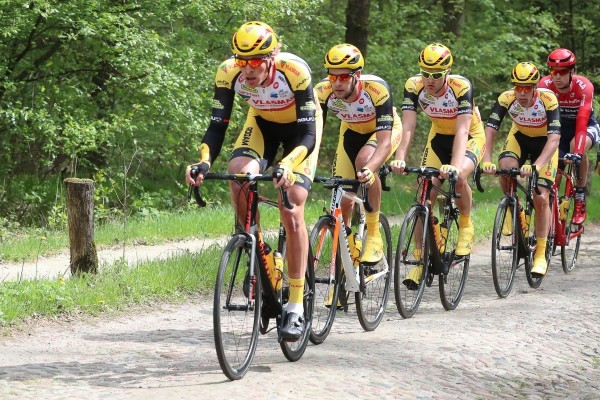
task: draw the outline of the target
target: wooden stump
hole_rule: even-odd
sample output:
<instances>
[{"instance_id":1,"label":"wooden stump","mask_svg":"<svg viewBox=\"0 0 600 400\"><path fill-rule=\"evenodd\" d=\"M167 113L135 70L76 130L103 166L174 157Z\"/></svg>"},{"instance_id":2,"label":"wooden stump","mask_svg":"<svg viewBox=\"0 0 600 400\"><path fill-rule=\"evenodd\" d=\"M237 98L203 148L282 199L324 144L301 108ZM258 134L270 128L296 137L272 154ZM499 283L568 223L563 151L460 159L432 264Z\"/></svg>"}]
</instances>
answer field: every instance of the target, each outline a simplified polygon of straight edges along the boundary
<instances>
[{"instance_id":1,"label":"wooden stump","mask_svg":"<svg viewBox=\"0 0 600 400\"><path fill-rule=\"evenodd\" d=\"M69 178L65 180L67 191L67 208L69 229L70 245L70 267L72 275L80 275L83 273L97 273L98 269L98 261L97 252L94 240L94 202L93 198L94 182L89 179Z\"/></svg>"}]
</instances>

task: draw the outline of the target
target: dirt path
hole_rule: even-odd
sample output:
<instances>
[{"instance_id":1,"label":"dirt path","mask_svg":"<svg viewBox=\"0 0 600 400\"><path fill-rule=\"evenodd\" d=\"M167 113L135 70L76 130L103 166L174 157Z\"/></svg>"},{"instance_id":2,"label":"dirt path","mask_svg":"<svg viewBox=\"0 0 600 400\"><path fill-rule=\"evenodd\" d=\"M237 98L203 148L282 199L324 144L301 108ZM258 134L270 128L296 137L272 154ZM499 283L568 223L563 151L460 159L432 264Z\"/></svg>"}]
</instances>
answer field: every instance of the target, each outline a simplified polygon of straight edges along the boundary
<instances>
[{"instance_id":1,"label":"dirt path","mask_svg":"<svg viewBox=\"0 0 600 400\"><path fill-rule=\"evenodd\" d=\"M320 346L309 345L304 357L297 363L290 363L282 355L273 332L261 337L251 371L241 381L229 382L219 368L213 344L211 299L201 299L181 305L166 305L109 318L105 317L39 323L9 337L0 337L0 398L5 399L213 399L305 398L312 399L369 398L388 399L498 399L600 399L600 297L598 289L600 278L600 226L588 227L576 269L570 276L563 274L558 256L539 290L530 289L520 268L512 294L501 300L495 294L490 271L489 246L478 245L473 255L467 286L462 302L455 311L443 311L436 287L427 288L423 302L413 318L404 321L396 310L392 293L384 320L375 332L364 333L353 310L338 314L329 338Z\"/></svg>"}]
</instances>

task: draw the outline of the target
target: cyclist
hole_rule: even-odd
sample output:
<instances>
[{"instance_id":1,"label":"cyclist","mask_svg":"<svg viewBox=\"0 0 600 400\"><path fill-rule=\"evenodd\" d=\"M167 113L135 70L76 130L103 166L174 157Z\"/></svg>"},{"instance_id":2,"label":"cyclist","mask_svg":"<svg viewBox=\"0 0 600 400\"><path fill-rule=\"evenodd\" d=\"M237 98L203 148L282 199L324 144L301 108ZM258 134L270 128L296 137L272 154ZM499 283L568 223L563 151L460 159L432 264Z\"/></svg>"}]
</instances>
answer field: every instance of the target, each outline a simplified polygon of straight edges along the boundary
<instances>
[{"instance_id":1,"label":"cyclist","mask_svg":"<svg viewBox=\"0 0 600 400\"><path fill-rule=\"evenodd\" d=\"M310 69L305 61L293 54L281 52L278 37L268 24L256 20L244 24L233 34L232 45L233 57L224 61L217 69L211 120L200 146L199 174L196 180L190 177L190 165L186 172L186 183L201 185L206 174L222 148L236 92L250 105L246 120L236 142L229 161L228 173L260 173L261 160L267 160L267 167L273 164L278 148L283 145L283 157L277 166L284 172L280 180L274 179L274 186L286 189L290 201L296 206L290 210L280 204L281 218L287 232L287 257L290 281L290 291L281 335L285 341L296 341L303 333L305 322L303 316L303 299L305 268L309 245L304 216L304 207L315 171L322 129L322 114L315 100ZM241 188L233 182L230 186L232 203L237 212L239 225L245 220L245 196L240 193Z\"/></svg>"},{"instance_id":2,"label":"cyclist","mask_svg":"<svg viewBox=\"0 0 600 400\"><path fill-rule=\"evenodd\" d=\"M522 62L513 67L511 80L515 87L504 92L499 96L486 125L486 152L483 159L482 168L484 173L493 174L497 166L491 162L494 140L503 119L508 114L513 119L512 125L498 158L500 169L520 168L522 176L530 176L534 165L539 175L537 183L541 194L534 193L535 217L534 221L537 243L531 273L535 276L545 276L547 268L545 251L550 224L549 194L555 178L558 161L558 146L560 139L560 117L557 98L551 90L536 87L540 79L540 74L536 66L529 62ZM504 192L508 189L508 181L501 176L500 183ZM503 226L503 233L511 234L510 228ZM512 221L512 215L507 215L505 223ZM524 165L528 158L532 163Z\"/></svg>"},{"instance_id":3,"label":"cyclist","mask_svg":"<svg viewBox=\"0 0 600 400\"><path fill-rule=\"evenodd\" d=\"M441 179L447 179L450 173L458 174L456 189L461 197L455 200L460 211L458 241L456 251L456 256L465 256L471 253L473 243L474 229L471 221L472 191L466 180L479 163L484 152L485 139L483 126L478 108L473 104L473 89L470 81L462 76L450 74L454 57L446 46L438 43L433 43L424 48L419 55L420 74L413 76L406 81L404 88L404 97L402 105L402 123L403 129L402 140L395 154L395 160L391 162L392 170L403 174L408 148L412 140L417 123L417 110L420 106L432 123L422 157L421 165L440 169ZM409 288L420 283L423 267L418 265L409 272L403 282ZM441 181L435 180L435 185L440 185Z\"/></svg>"},{"instance_id":4,"label":"cyclist","mask_svg":"<svg viewBox=\"0 0 600 400\"><path fill-rule=\"evenodd\" d=\"M393 105L391 90L387 82L375 75L361 74L365 62L360 50L351 44L343 43L332 47L325 55L324 66L327 70L329 77L316 84L315 90L323 112L324 121L328 109L341 120L338 144L333 165L333 175L351 179L356 178L368 187L369 201L374 211L366 213L367 233L365 246L360 261L368 265L376 265L383 257L383 243L379 229L379 218L381 198L381 184L377 172L384 162L391 156L398 146L401 135L401 122ZM344 222L348 228L353 205L352 201L344 198L342 204Z\"/></svg>"},{"instance_id":5,"label":"cyclist","mask_svg":"<svg viewBox=\"0 0 600 400\"><path fill-rule=\"evenodd\" d=\"M593 104L594 86L586 77L575 74L576 56L571 50L560 48L551 52L548 56L547 65L551 74L541 79L539 86L553 91L558 99L560 109L561 131L561 137L559 145L559 157L569 159L573 161L580 161L578 177L575 190L575 205L572 223L578 225L582 224L586 218L586 209L585 192L588 176L588 150L600 139L600 128L593 112Z\"/></svg>"}]
</instances>

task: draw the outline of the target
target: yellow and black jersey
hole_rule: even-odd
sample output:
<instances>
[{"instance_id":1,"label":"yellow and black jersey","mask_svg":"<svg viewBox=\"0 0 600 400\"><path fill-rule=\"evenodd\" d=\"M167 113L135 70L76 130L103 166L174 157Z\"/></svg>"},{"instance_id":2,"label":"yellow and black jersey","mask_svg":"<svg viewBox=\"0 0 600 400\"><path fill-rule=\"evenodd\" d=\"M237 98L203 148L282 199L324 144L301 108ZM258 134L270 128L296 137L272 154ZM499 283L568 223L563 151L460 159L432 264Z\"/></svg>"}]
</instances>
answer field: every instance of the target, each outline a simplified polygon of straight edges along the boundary
<instances>
[{"instance_id":1,"label":"yellow and black jersey","mask_svg":"<svg viewBox=\"0 0 600 400\"><path fill-rule=\"evenodd\" d=\"M484 136L481 118L478 111L474 110L472 85L469 80L459 75L450 75L446 78L448 82L446 91L437 97L429 94L424 88L423 78L420 74L407 79L404 89L404 98L402 104L402 110L408 110L417 112L419 106L432 122L431 132L447 135L455 135L456 131L456 123L458 115L467 114L472 114L473 116L469 130L469 135L474 138Z\"/></svg>"},{"instance_id":2,"label":"yellow and black jersey","mask_svg":"<svg viewBox=\"0 0 600 400\"><path fill-rule=\"evenodd\" d=\"M384 130L392 130L396 113L392 103L391 91L387 83L376 75L362 75L358 82L359 88L359 97L351 103L337 98L333 95L332 85L327 78L318 83L314 88L325 117L328 109L342 121L341 131L348 129L361 134L370 134Z\"/></svg>"},{"instance_id":3,"label":"yellow and black jersey","mask_svg":"<svg viewBox=\"0 0 600 400\"><path fill-rule=\"evenodd\" d=\"M299 128L290 133L298 136L297 145L304 146L309 150L313 149L316 142L315 119L317 108L314 94L310 68L304 60L293 54L284 52L276 55L274 64L275 74L270 84L265 87L252 88L246 84L240 69L236 64L234 58L227 59L219 66L216 74L214 94L210 124L203 139L210 149L211 160L216 159L222 146L232 110L234 100L236 93L251 107L251 111L266 121L282 124L296 122Z\"/></svg>"},{"instance_id":4,"label":"yellow and black jersey","mask_svg":"<svg viewBox=\"0 0 600 400\"><path fill-rule=\"evenodd\" d=\"M516 100L514 89L503 92L498 98L489 118L486 125L499 131L503 119L508 113L512 120L513 124L511 128L511 132L519 132L530 137L540 137L552 134L556 134L560 135L560 114L558 106L558 101L555 95L551 90L539 88L535 91L532 105L529 107L522 107Z\"/></svg>"}]
</instances>

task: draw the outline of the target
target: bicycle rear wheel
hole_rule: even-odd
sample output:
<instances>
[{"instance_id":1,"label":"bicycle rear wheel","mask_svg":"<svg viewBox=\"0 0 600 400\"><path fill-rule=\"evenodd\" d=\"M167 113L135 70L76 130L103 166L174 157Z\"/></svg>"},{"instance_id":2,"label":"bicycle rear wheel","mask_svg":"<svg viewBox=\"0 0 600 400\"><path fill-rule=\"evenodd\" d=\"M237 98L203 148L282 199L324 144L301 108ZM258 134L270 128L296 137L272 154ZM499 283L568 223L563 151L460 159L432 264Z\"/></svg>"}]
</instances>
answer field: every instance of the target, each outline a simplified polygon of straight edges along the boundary
<instances>
[{"instance_id":1,"label":"bicycle rear wheel","mask_svg":"<svg viewBox=\"0 0 600 400\"><path fill-rule=\"evenodd\" d=\"M304 310L305 328L303 333L299 340L294 342L281 341L280 346L285 357L290 361L294 362L299 360L305 352L310 337L315 297L315 279L313 263L314 261L312 253L312 248L309 243L309 249L306 263L305 282L303 302ZM287 272L287 267L283 269ZM287 277L285 279L287 282Z\"/></svg>"},{"instance_id":2,"label":"bicycle rear wheel","mask_svg":"<svg viewBox=\"0 0 600 400\"><path fill-rule=\"evenodd\" d=\"M423 296L426 279L428 275L429 255L425 232L426 226L424 226L425 218L425 208L420 205L415 205L409 210L402 224L397 245L394 268L394 289L397 309L403 318L411 318L418 308ZM402 282L409 277L415 278L418 283L408 280L404 283ZM416 237L418 231L420 236Z\"/></svg>"},{"instance_id":3,"label":"bicycle rear wheel","mask_svg":"<svg viewBox=\"0 0 600 400\"><path fill-rule=\"evenodd\" d=\"M261 305L261 281L258 272L258 262L252 254L245 235L238 234L233 236L225 247L221 260L215 286L213 316L215 346L220 366L225 375L231 380L241 379L247 372L254 356L259 334L259 325ZM249 275L250 262L253 256L255 260L255 272L253 276Z\"/></svg>"},{"instance_id":4,"label":"bicycle rear wheel","mask_svg":"<svg viewBox=\"0 0 600 400\"><path fill-rule=\"evenodd\" d=\"M445 310L449 311L455 309L459 303L463 295L467 279L470 260L470 255L459 257L455 256L455 251L458 241L458 222L456 217L448 219L447 238L441 256L442 262L445 270L447 267L447 274L445 271L439 275L439 290L441 302Z\"/></svg>"},{"instance_id":5,"label":"bicycle rear wheel","mask_svg":"<svg viewBox=\"0 0 600 400\"><path fill-rule=\"evenodd\" d=\"M584 231L583 225L572 225L570 222L573 216L575 202L571 200L565 223L565 237L566 243L561 246L561 259L563 271L568 274L568 273L572 272L575 267L578 255L582 235Z\"/></svg>"},{"instance_id":6,"label":"bicycle rear wheel","mask_svg":"<svg viewBox=\"0 0 600 400\"><path fill-rule=\"evenodd\" d=\"M379 228L383 243L383 257L376 265L364 265L362 262L359 266L360 285L361 291L355 293L355 297L357 305L357 315L360 323L364 330L368 331L372 331L377 328L383 317L386 307L392 275L392 270L390 266L392 258L392 251L391 232L388 220L384 214L380 212L379 221Z\"/></svg>"},{"instance_id":7,"label":"bicycle rear wheel","mask_svg":"<svg viewBox=\"0 0 600 400\"><path fill-rule=\"evenodd\" d=\"M506 298L511 291L514 283L516 271L518 263L518 245L517 247L518 236L516 218L515 208L510 198L503 198L496 213L493 229L492 240L492 272L494 287L499 298Z\"/></svg>"},{"instance_id":8,"label":"bicycle rear wheel","mask_svg":"<svg viewBox=\"0 0 600 400\"><path fill-rule=\"evenodd\" d=\"M321 217L310 233L310 242L314 252L315 290L315 299L313 317L310 334L310 341L314 344L320 344L326 339L331 329L336 314L339 294L340 271L339 258L332 261L333 251L339 247L333 240L335 220L327 216ZM331 266L336 265L332 275Z\"/></svg>"}]
</instances>

